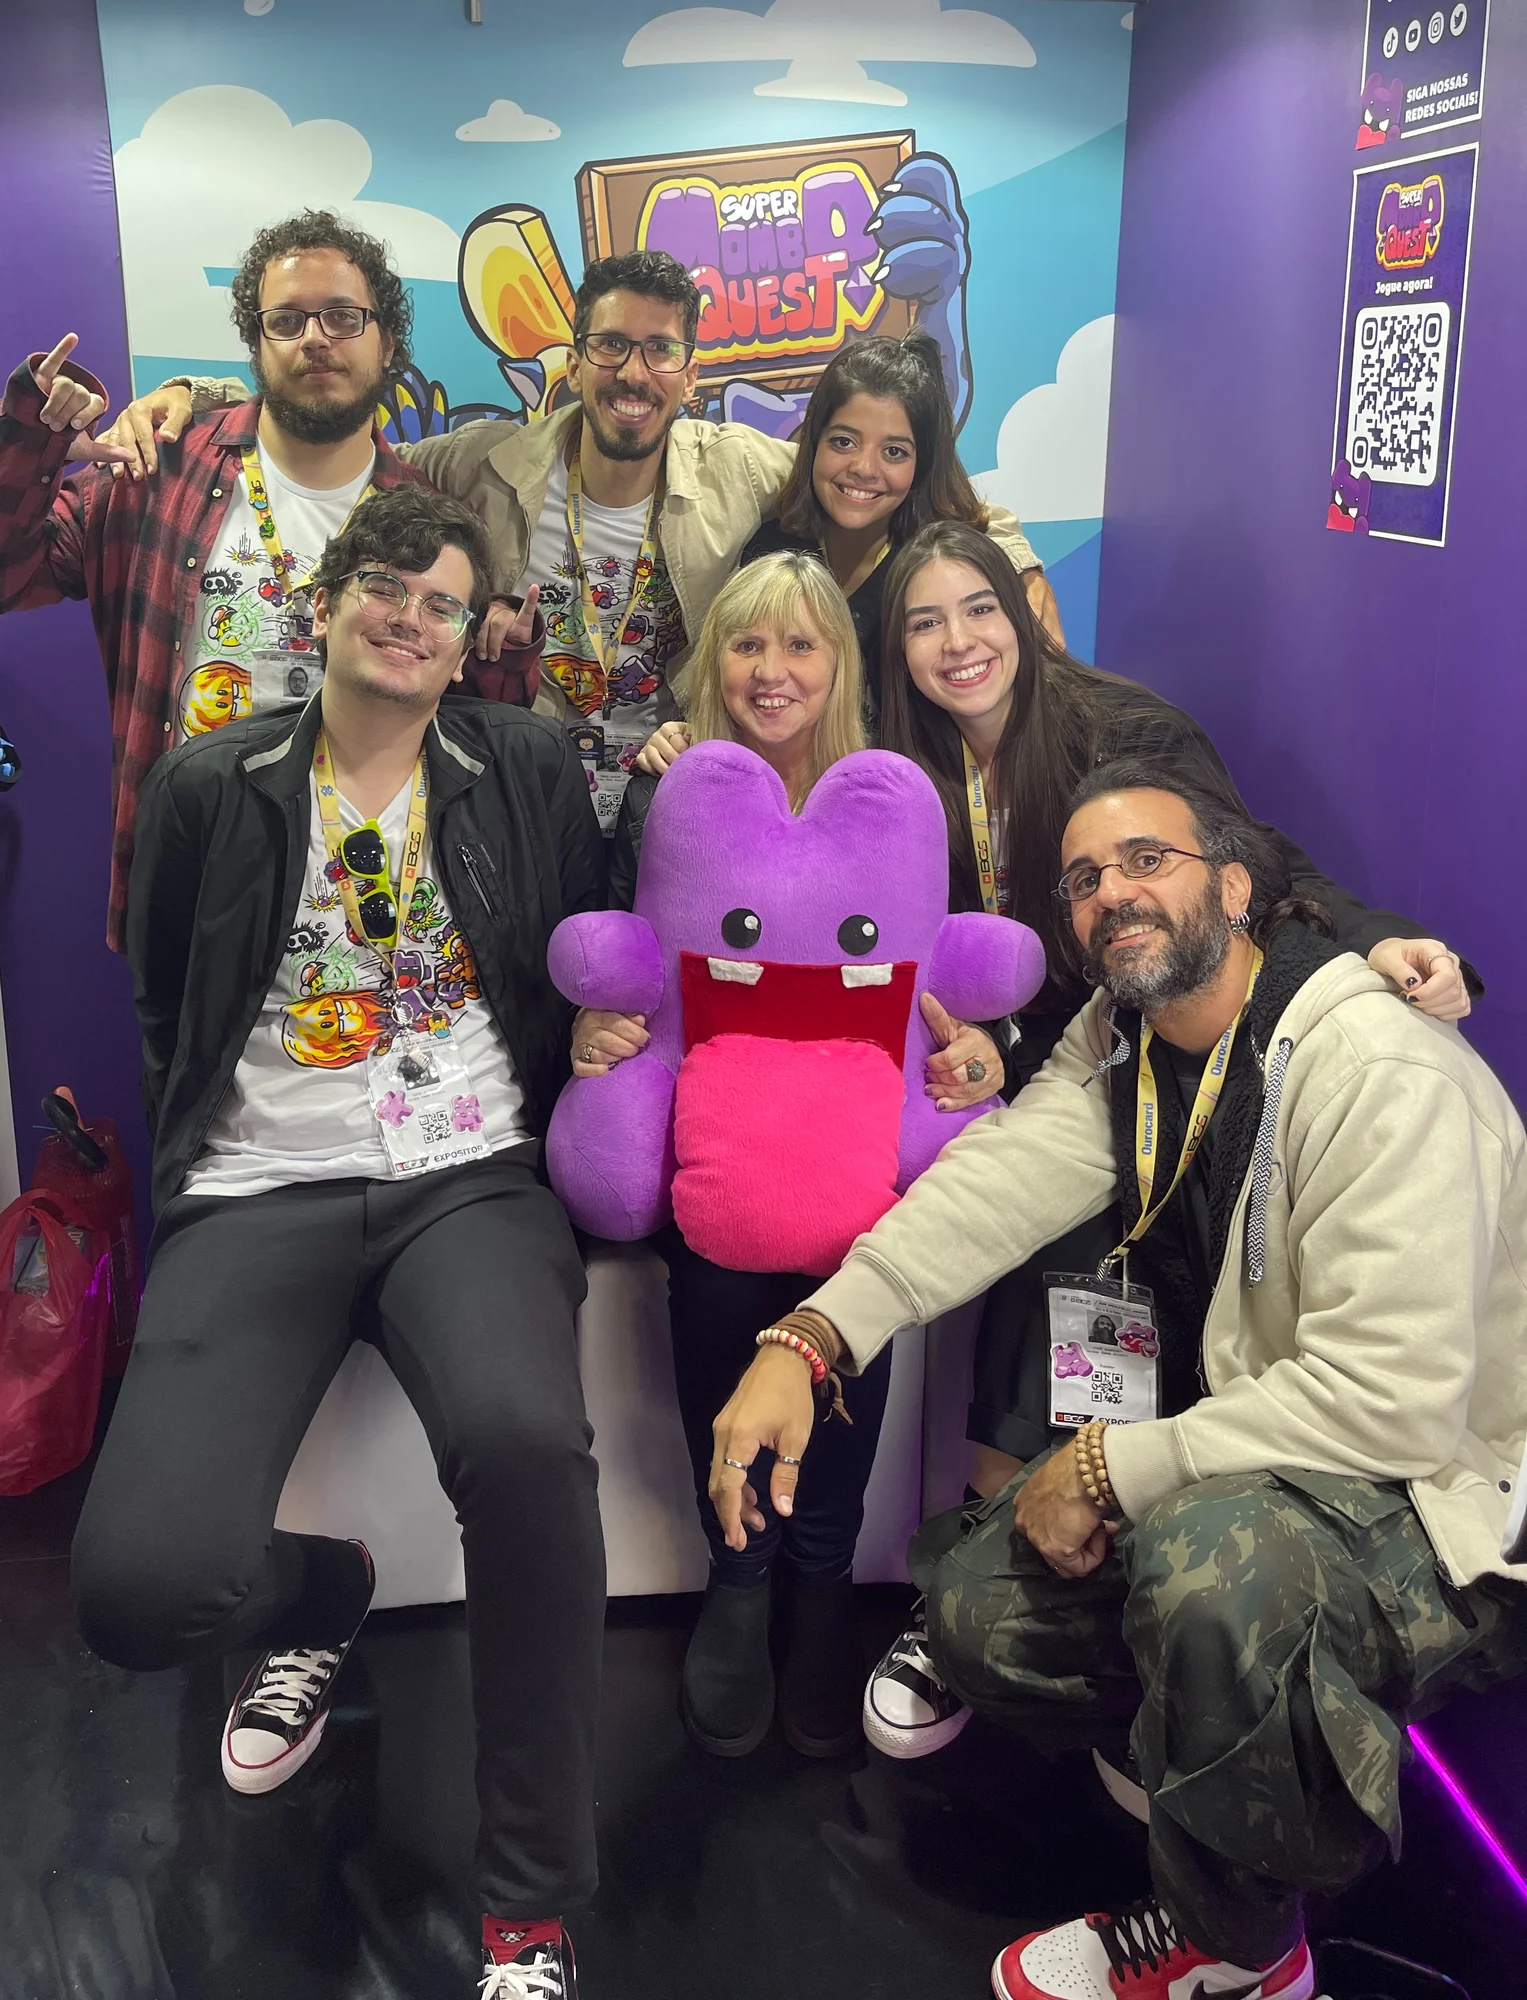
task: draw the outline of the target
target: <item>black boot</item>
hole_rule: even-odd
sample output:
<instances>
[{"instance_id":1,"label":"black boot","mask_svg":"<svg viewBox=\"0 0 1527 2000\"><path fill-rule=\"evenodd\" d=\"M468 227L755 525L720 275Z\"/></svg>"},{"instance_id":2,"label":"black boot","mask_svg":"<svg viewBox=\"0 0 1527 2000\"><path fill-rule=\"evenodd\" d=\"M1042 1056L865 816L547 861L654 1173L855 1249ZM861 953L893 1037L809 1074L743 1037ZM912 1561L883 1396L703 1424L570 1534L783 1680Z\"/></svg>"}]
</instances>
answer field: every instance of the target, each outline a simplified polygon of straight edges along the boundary
<instances>
[{"instance_id":1,"label":"black boot","mask_svg":"<svg viewBox=\"0 0 1527 2000\"><path fill-rule=\"evenodd\" d=\"M866 1670L856 1618L852 1576L821 1582L796 1577L793 1582L789 1612L789 1633L781 1681L779 1707L780 1725L789 1744L803 1756L828 1759L846 1753L862 1739L861 1708Z\"/></svg>"},{"instance_id":2,"label":"black boot","mask_svg":"<svg viewBox=\"0 0 1527 2000\"><path fill-rule=\"evenodd\" d=\"M769 1646L771 1590L768 1577L755 1585L737 1586L720 1581L713 1569L702 1610L687 1651L682 1676L681 1711L688 1734L703 1750L721 1757L743 1757L758 1747L768 1732L774 1711L775 1681Z\"/></svg>"}]
</instances>

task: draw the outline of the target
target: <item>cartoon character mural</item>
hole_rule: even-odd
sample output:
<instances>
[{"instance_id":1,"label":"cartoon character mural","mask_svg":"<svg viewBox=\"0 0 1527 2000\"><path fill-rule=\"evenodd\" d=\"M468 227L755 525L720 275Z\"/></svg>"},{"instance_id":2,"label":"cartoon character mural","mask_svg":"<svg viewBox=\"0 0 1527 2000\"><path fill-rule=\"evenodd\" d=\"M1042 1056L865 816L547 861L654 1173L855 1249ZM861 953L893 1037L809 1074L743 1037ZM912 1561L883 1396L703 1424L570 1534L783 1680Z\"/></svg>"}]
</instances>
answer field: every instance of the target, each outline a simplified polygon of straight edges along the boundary
<instances>
[{"instance_id":1,"label":"cartoon character mural","mask_svg":"<svg viewBox=\"0 0 1527 2000\"><path fill-rule=\"evenodd\" d=\"M1355 142L1358 151L1382 145L1400 136L1403 121L1404 89L1402 80L1398 78L1387 81L1377 71L1368 77L1361 106L1360 121Z\"/></svg>"},{"instance_id":2,"label":"cartoon character mural","mask_svg":"<svg viewBox=\"0 0 1527 2000\"><path fill-rule=\"evenodd\" d=\"M666 250L693 272L703 300L697 343L701 371L692 413L789 438L798 428L811 385L841 344L871 333L900 334L919 324L937 339L957 425L964 422L974 393L964 298L970 263L968 223L953 167L905 131L589 163L576 176L585 262L635 249ZM494 354L518 409L483 403L452 407L444 387L412 367L388 391L378 411L383 434L395 443L447 432L479 418L531 421L565 404L574 319L574 281L542 210L510 202L483 212L465 229L459 255L458 292L467 322Z\"/></svg>"}]
</instances>

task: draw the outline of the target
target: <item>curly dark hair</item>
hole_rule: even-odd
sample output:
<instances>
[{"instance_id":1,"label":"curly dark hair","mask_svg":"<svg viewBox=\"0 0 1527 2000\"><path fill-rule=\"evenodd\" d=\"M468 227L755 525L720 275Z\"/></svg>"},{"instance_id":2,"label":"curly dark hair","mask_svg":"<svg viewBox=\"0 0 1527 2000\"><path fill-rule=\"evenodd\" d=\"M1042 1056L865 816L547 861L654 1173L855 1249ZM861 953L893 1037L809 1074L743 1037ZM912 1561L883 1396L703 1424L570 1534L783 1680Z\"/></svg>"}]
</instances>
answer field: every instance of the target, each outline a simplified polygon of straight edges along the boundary
<instances>
[{"instance_id":1,"label":"curly dark hair","mask_svg":"<svg viewBox=\"0 0 1527 2000\"><path fill-rule=\"evenodd\" d=\"M588 265L575 297L574 343L587 334L596 302L611 291L624 290L663 301L683 309L684 340L694 343L701 309L701 295L688 271L675 258L663 252L639 251L600 259Z\"/></svg>"},{"instance_id":2,"label":"curly dark hair","mask_svg":"<svg viewBox=\"0 0 1527 2000\"><path fill-rule=\"evenodd\" d=\"M410 481L371 495L357 506L339 533L330 539L312 576L312 583L332 594L340 582L368 563L417 574L429 570L447 544L461 549L471 563L473 579L469 607L479 622L486 611L491 595L492 553L488 534L479 516L462 503L425 486Z\"/></svg>"},{"instance_id":3,"label":"curly dark hair","mask_svg":"<svg viewBox=\"0 0 1527 2000\"><path fill-rule=\"evenodd\" d=\"M332 211L305 209L262 230L249 246L231 284L233 315L239 335L253 355L258 353L261 331L258 319L261 288L266 269L273 259L299 252L325 249L337 251L360 270L367 282L379 327L395 343L388 374L395 377L409 364L413 314L412 298L392 267L387 246L377 238L344 224Z\"/></svg>"}]
</instances>

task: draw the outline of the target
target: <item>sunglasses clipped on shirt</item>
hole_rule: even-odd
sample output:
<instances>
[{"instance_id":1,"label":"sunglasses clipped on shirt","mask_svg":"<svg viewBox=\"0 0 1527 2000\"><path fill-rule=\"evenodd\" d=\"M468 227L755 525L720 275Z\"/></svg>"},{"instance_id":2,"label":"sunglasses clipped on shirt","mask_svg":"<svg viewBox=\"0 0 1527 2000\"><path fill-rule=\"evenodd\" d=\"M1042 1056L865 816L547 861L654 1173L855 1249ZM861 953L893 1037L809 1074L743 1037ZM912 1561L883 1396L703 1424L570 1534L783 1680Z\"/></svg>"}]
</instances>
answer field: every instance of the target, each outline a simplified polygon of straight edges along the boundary
<instances>
[{"instance_id":1,"label":"sunglasses clipped on shirt","mask_svg":"<svg viewBox=\"0 0 1527 2000\"><path fill-rule=\"evenodd\" d=\"M371 819L341 838L338 856L357 887L357 914L368 942L383 947L395 946L398 935L398 904L390 885L390 863L386 841L378 822Z\"/></svg>"}]
</instances>

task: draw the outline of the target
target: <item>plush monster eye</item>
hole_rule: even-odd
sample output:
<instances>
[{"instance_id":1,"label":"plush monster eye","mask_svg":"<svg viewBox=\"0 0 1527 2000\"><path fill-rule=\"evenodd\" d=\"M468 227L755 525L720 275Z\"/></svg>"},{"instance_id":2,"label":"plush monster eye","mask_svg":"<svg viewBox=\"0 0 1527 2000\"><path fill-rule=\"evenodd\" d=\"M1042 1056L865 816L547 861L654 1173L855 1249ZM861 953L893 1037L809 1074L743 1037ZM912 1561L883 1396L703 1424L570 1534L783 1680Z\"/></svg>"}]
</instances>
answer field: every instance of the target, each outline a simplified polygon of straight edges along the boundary
<instances>
[{"instance_id":1,"label":"plush monster eye","mask_svg":"<svg viewBox=\"0 0 1527 2000\"><path fill-rule=\"evenodd\" d=\"M861 956L869 952L877 942L879 936L878 927L872 919L862 915L847 917L840 926L837 935L840 948L850 955Z\"/></svg>"},{"instance_id":2,"label":"plush monster eye","mask_svg":"<svg viewBox=\"0 0 1527 2000\"><path fill-rule=\"evenodd\" d=\"M761 933L761 923L756 913L746 908L735 908L725 914L721 922L721 931L724 941L735 949L746 949L757 944Z\"/></svg>"}]
</instances>

